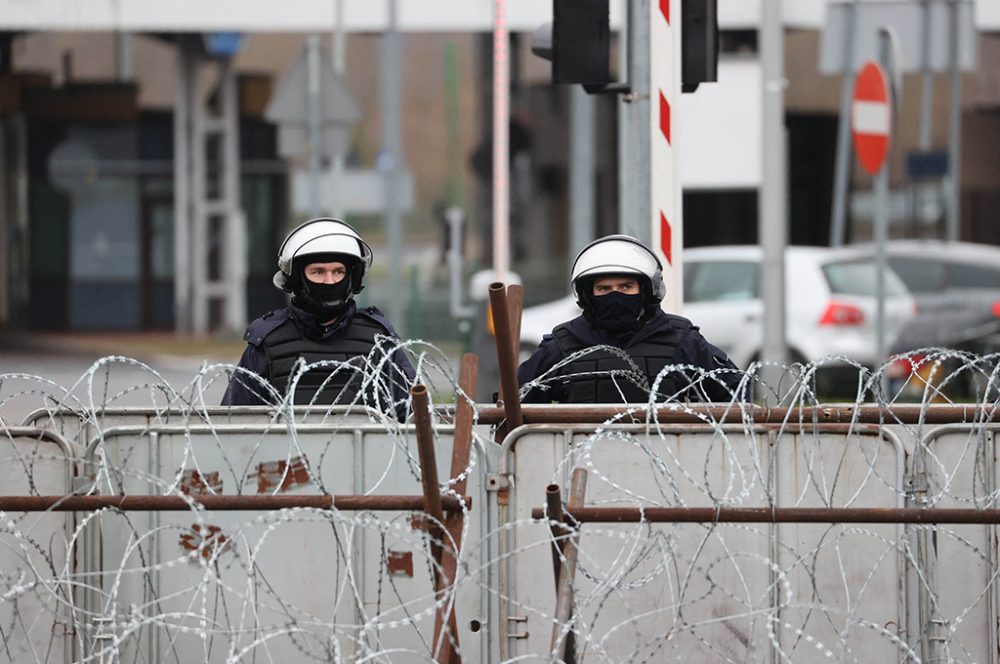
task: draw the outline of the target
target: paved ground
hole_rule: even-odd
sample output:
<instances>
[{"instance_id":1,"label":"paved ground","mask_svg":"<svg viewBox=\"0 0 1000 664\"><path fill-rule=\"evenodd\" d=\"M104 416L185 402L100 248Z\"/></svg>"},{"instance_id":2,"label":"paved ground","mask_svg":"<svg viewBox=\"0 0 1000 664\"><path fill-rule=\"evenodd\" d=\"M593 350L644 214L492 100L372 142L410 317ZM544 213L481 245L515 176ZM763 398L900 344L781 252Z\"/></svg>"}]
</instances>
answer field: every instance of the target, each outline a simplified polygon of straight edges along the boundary
<instances>
[{"instance_id":1,"label":"paved ground","mask_svg":"<svg viewBox=\"0 0 1000 664\"><path fill-rule=\"evenodd\" d=\"M202 398L207 405L219 404L225 388L225 380L216 373L205 374L201 386L192 384L204 364L236 363L244 345L240 340L219 341L187 338L164 334L8 334L0 334L0 375L4 375L0 387L0 417L9 424L18 424L32 410L52 405L54 400L72 402L74 397L85 403L111 403L122 406L164 404L172 388L188 400ZM33 378L14 377L9 374L27 374ZM113 356L132 359L109 359Z\"/></svg>"}]
</instances>

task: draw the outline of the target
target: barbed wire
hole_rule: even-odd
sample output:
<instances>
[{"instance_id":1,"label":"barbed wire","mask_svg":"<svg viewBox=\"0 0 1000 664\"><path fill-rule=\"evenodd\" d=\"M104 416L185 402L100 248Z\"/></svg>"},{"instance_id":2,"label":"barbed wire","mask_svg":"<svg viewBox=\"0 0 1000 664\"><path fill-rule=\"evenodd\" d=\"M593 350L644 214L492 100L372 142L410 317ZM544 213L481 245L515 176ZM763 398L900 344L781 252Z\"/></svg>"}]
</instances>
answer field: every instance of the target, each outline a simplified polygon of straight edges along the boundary
<instances>
[{"instance_id":1,"label":"barbed wire","mask_svg":"<svg viewBox=\"0 0 1000 664\"><path fill-rule=\"evenodd\" d=\"M456 473L441 472L442 495L463 500L457 487L469 482L458 528L406 511L297 507L237 512L204 507L211 496L420 496L422 476L410 401L401 402L396 354L405 354L430 392L439 469L449 467L457 404L471 402L446 354L426 342L381 340L379 351L353 361L301 363L290 380L290 391L311 371L360 381L345 404L296 404L264 382L258 385L271 407L220 407L210 397L233 378L252 379L233 364L204 364L185 385L172 385L148 364L120 356L102 357L68 387L27 373L0 374L0 492L5 496L174 496L185 501L179 510L153 511L113 507L72 511L0 510L0 656L15 662L432 662L442 655L434 623L456 615L456 653L466 662L554 661L570 639L576 661L619 662L686 661L992 661L1000 602L995 525L873 523L683 522L564 522L532 517L553 484L568 494L573 473L587 471L586 506L601 508L747 508L997 508L1000 497L996 467L1000 358L932 348L893 358L873 370L840 358L782 367L775 386L761 380L775 365L757 362L744 372L670 364L652 382L633 362L625 371L562 373L584 350L521 389L549 391L557 381L581 379L631 383L654 396L598 422L526 426L501 435L475 405L470 462ZM557 572L572 575L572 614L557 622ZM833 403L850 417L835 425L821 421L814 406ZM434 579L448 577L447 555L458 550L453 584L435 590ZM881 422L861 421L862 406L880 407ZM728 394L712 408L701 407L705 394ZM956 412L952 425L933 414L944 407Z\"/></svg>"}]
</instances>

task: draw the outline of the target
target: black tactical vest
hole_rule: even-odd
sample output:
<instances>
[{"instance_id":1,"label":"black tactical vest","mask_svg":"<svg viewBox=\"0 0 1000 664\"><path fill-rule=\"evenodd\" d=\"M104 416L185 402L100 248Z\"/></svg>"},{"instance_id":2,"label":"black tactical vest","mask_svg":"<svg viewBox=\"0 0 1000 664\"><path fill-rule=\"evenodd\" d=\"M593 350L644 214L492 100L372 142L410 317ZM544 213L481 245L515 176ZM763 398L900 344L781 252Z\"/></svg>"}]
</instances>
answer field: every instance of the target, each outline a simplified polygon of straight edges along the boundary
<instances>
[{"instance_id":1,"label":"black tactical vest","mask_svg":"<svg viewBox=\"0 0 1000 664\"><path fill-rule=\"evenodd\" d=\"M670 323L669 327L634 344L627 344L624 350L633 361L635 368L622 358L606 350L592 351L561 367L558 371L565 395L565 401L569 403L639 403L648 401L650 393L636 382L643 379L650 389L663 367L673 363L677 345L693 324L685 318L667 314ZM563 324L554 329L553 333L564 358L591 345L580 340ZM672 374L667 374L659 384L657 401L675 393L677 388L685 385L687 381L676 381ZM636 368L642 376L636 376Z\"/></svg>"},{"instance_id":2,"label":"black tactical vest","mask_svg":"<svg viewBox=\"0 0 1000 664\"><path fill-rule=\"evenodd\" d=\"M280 393L285 394L297 361L301 357L307 364L321 361L350 362L350 366L329 365L312 370L299 377L293 400L294 404L306 404L311 401L318 404L349 404L356 398L362 386L365 364L364 359L376 346L375 335L386 335L387 331L375 321L364 315L355 315L339 338L322 341L315 341L302 336L292 319L287 320L267 335L261 344L268 361L268 375L272 384Z\"/></svg>"}]
</instances>

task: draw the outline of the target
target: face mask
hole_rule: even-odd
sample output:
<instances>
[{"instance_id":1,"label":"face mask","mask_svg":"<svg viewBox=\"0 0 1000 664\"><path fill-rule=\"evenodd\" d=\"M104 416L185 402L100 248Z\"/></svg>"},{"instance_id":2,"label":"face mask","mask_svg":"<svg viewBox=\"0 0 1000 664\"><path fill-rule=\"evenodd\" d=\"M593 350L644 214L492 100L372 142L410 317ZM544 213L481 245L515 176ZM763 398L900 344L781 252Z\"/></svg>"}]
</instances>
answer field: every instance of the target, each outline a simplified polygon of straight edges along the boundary
<instances>
[{"instance_id":1,"label":"face mask","mask_svg":"<svg viewBox=\"0 0 1000 664\"><path fill-rule=\"evenodd\" d=\"M350 275L342 280L334 284L326 284L307 282L303 284L302 294L295 297L295 304L304 310L320 319L324 322L340 315L349 305L348 292L350 285Z\"/></svg>"},{"instance_id":2,"label":"face mask","mask_svg":"<svg viewBox=\"0 0 1000 664\"><path fill-rule=\"evenodd\" d=\"M643 310L643 299L641 294L626 294L619 292L612 292L604 295L592 297L592 303L595 321L597 325L613 332L621 332L634 331L641 326L640 316Z\"/></svg>"}]
</instances>

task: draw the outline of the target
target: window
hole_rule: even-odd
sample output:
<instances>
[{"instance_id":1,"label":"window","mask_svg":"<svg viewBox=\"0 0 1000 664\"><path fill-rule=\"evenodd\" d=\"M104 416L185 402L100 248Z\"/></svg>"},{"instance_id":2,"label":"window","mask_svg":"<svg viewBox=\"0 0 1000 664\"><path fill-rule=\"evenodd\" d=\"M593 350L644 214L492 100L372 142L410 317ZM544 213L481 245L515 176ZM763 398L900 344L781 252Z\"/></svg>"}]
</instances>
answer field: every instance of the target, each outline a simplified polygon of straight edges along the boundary
<instances>
[{"instance_id":1,"label":"window","mask_svg":"<svg viewBox=\"0 0 1000 664\"><path fill-rule=\"evenodd\" d=\"M855 262L832 263L824 265L822 269L832 293L839 294L861 296L874 296L876 292L876 271L874 263L870 262L854 261ZM905 285L898 275L890 267L885 274L885 296L907 295L908 291Z\"/></svg>"},{"instance_id":2,"label":"window","mask_svg":"<svg viewBox=\"0 0 1000 664\"><path fill-rule=\"evenodd\" d=\"M947 265L949 287L959 289L1000 289L1000 269L982 265L967 263L959 263L955 262Z\"/></svg>"},{"instance_id":3,"label":"window","mask_svg":"<svg viewBox=\"0 0 1000 664\"><path fill-rule=\"evenodd\" d=\"M684 297L686 302L748 300L758 297L758 263L746 261L700 261L690 263L685 266Z\"/></svg>"},{"instance_id":4,"label":"window","mask_svg":"<svg viewBox=\"0 0 1000 664\"><path fill-rule=\"evenodd\" d=\"M889 264L912 293L922 294L942 291L945 287L945 265L939 261L930 259L899 256L900 257L888 257Z\"/></svg>"}]
</instances>

